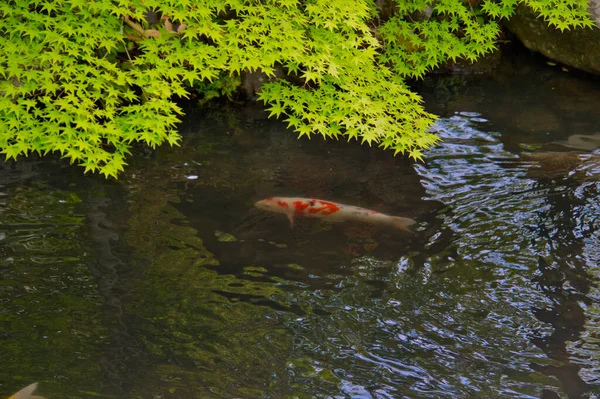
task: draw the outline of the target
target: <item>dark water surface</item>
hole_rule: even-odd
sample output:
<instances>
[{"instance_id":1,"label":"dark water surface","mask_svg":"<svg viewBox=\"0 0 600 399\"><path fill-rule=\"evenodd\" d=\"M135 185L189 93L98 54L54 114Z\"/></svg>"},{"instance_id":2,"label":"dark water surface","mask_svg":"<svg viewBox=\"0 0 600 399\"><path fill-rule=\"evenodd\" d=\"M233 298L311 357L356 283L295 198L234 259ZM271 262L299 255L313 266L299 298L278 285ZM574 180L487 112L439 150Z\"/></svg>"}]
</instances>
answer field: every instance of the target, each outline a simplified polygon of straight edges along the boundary
<instances>
[{"instance_id":1,"label":"dark water surface","mask_svg":"<svg viewBox=\"0 0 600 399\"><path fill-rule=\"evenodd\" d=\"M299 140L279 122L267 120L259 108L197 110L190 106L183 127L184 145L136 155L118 183L81 175L81 170L47 158L1 165L0 189L0 396L4 397L35 380L40 382L40 394L55 398L593 398L600 392L600 294L598 287L600 252L600 82L573 76L528 59L510 60L495 75L432 79L421 87L429 108L442 116L434 128L445 142L429 152L426 164L415 165L386 153L343 143ZM298 220L292 229L285 216L254 209L253 202L273 195L309 196L362 206L419 221L416 235L354 223L330 224L316 220Z\"/></svg>"}]
</instances>

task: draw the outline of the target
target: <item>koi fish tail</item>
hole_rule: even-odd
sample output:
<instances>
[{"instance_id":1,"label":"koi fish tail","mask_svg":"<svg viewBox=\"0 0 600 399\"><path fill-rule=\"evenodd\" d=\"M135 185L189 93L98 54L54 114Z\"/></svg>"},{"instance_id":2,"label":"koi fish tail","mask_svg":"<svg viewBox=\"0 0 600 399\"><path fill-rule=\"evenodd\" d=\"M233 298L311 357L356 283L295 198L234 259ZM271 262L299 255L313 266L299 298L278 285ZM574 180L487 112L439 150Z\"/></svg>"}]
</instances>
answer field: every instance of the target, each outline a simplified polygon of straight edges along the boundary
<instances>
[{"instance_id":1,"label":"koi fish tail","mask_svg":"<svg viewBox=\"0 0 600 399\"><path fill-rule=\"evenodd\" d=\"M414 233L409 227L417 223L413 220L409 218L392 216L391 219L392 225L397 228L404 231L409 232L414 234Z\"/></svg>"}]
</instances>

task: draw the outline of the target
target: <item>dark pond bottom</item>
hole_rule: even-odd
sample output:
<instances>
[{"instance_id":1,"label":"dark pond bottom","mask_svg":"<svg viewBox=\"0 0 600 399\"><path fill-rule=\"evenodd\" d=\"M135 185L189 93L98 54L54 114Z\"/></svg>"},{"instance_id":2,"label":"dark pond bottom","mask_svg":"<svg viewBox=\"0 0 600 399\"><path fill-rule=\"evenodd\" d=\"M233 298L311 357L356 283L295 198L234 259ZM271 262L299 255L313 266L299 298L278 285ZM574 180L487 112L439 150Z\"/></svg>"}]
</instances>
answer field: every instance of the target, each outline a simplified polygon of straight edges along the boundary
<instances>
[{"instance_id":1,"label":"dark pond bottom","mask_svg":"<svg viewBox=\"0 0 600 399\"><path fill-rule=\"evenodd\" d=\"M51 398L487 398L591 398L600 391L600 297L597 284L600 256L600 150L600 82L570 76L557 69L519 59L505 64L496 75L431 80L422 90L431 109L443 116L434 128L445 142L429 152L426 163L419 165L353 144L298 139L255 107L200 112L190 105L183 128L184 145L134 157L128 170L117 183L80 175L80 170L49 159L2 165L0 182L0 391L6 396L31 382L40 381L40 393ZM415 236L381 226L299 219L292 228L285 216L256 209L253 202L271 196L293 196L321 198L415 219L418 223Z\"/></svg>"}]
</instances>

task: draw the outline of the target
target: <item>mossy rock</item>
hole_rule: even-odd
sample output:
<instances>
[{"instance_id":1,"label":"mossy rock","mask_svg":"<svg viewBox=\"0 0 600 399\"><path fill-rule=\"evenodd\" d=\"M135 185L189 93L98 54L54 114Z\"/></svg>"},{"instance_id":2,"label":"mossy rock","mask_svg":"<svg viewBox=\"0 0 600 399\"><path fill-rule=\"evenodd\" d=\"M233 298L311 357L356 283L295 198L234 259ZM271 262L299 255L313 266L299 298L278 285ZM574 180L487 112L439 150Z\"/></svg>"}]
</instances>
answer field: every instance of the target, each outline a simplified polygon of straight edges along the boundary
<instances>
[{"instance_id":1,"label":"mossy rock","mask_svg":"<svg viewBox=\"0 0 600 399\"><path fill-rule=\"evenodd\" d=\"M600 18L600 0L589 0L591 16L596 22L596 26L592 28L574 28L562 32L557 28L549 26L547 22L542 18L537 17L532 9L522 4L518 6L514 15L509 21L505 22L505 26L516 35L523 44L532 51L536 51L551 59L571 67L594 74L600 74L600 29L598 29Z\"/></svg>"}]
</instances>

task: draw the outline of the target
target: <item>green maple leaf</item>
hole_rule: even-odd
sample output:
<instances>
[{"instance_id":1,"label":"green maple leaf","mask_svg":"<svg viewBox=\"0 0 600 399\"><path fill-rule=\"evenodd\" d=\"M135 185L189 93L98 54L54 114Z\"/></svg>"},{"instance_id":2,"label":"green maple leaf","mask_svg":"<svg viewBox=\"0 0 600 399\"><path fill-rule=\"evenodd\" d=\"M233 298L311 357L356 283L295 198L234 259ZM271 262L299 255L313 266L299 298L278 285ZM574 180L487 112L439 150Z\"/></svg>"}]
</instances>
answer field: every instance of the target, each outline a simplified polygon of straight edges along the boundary
<instances>
[{"instance_id":1,"label":"green maple leaf","mask_svg":"<svg viewBox=\"0 0 600 399\"><path fill-rule=\"evenodd\" d=\"M280 105L282 104L277 103L273 105L267 110L271 111L269 115L270 117L274 115L278 118L281 115L279 114L285 113L285 108Z\"/></svg>"},{"instance_id":2,"label":"green maple leaf","mask_svg":"<svg viewBox=\"0 0 600 399\"><path fill-rule=\"evenodd\" d=\"M297 137L301 138L302 136L306 136L310 138L310 134L312 133L312 130L310 126L305 124L302 125L297 127L298 128L294 130L299 133L299 136Z\"/></svg>"}]
</instances>

